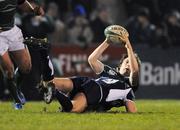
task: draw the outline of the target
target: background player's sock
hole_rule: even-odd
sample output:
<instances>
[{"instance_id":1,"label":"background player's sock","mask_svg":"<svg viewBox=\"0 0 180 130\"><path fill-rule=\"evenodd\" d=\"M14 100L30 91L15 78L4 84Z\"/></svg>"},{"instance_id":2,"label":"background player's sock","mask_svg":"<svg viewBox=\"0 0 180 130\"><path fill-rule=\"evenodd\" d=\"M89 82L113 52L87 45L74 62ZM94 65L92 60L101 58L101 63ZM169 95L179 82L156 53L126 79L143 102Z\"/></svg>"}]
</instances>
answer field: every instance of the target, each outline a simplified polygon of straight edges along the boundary
<instances>
[{"instance_id":1,"label":"background player's sock","mask_svg":"<svg viewBox=\"0 0 180 130\"><path fill-rule=\"evenodd\" d=\"M56 91L55 95L57 99L61 105L63 109L63 111L68 112L70 112L72 110L73 106L70 99L63 93L60 91L56 90Z\"/></svg>"},{"instance_id":2,"label":"background player's sock","mask_svg":"<svg viewBox=\"0 0 180 130\"><path fill-rule=\"evenodd\" d=\"M23 84L24 79L26 76L26 74L21 73L19 69L17 67L14 74L15 75L15 79L17 88L17 92L22 105L24 105L26 103L26 99L24 95L21 90L21 88Z\"/></svg>"},{"instance_id":3,"label":"background player's sock","mask_svg":"<svg viewBox=\"0 0 180 130\"><path fill-rule=\"evenodd\" d=\"M10 78L12 79L7 79L7 85L10 92L12 96L16 103L21 103L20 98L19 100L18 92L16 91L18 91L16 83L14 78Z\"/></svg>"}]
</instances>

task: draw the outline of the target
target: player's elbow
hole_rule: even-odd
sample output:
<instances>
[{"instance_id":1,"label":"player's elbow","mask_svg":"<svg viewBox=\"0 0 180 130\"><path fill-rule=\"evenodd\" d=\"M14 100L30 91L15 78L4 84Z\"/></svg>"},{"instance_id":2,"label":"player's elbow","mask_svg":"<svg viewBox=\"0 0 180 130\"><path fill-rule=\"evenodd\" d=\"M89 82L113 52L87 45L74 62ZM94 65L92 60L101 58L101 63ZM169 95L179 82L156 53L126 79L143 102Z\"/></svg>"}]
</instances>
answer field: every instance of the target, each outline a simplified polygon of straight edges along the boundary
<instances>
[{"instance_id":1,"label":"player's elbow","mask_svg":"<svg viewBox=\"0 0 180 130\"><path fill-rule=\"evenodd\" d=\"M136 113L137 112L137 108L136 107L135 102L134 102L131 100L126 100L125 103L126 111L129 113Z\"/></svg>"},{"instance_id":2,"label":"player's elbow","mask_svg":"<svg viewBox=\"0 0 180 130\"><path fill-rule=\"evenodd\" d=\"M130 109L126 112L131 113L137 113L137 108L133 108L135 109Z\"/></svg>"},{"instance_id":3,"label":"player's elbow","mask_svg":"<svg viewBox=\"0 0 180 130\"><path fill-rule=\"evenodd\" d=\"M95 63L95 58L94 57L90 55L88 58L88 62L91 66L92 65Z\"/></svg>"}]
</instances>

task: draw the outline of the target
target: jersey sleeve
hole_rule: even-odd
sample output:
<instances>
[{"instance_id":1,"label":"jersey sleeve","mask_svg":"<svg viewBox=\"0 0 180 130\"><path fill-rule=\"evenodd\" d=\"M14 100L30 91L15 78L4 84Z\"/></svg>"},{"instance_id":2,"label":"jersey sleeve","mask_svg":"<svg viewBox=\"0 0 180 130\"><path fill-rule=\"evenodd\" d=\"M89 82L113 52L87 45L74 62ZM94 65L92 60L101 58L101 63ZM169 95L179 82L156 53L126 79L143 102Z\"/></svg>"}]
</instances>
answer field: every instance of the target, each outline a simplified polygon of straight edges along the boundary
<instances>
[{"instance_id":1,"label":"jersey sleeve","mask_svg":"<svg viewBox=\"0 0 180 130\"><path fill-rule=\"evenodd\" d=\"M127 97L126 98L130 100L135 100L135 96L133 90L131 90L127 95Z\"/></svg>"},{"instance_id":2,"label":"jersey sleeve","mask_svg":"<svg viewBox=\"0 0 180 130\"><path fill-rule=\"evenodd\" d=\"M26 1L24 0L18 0L18 5L20 5L24 3Z\"/></svg>"},{"instance_id":3,"label":"jersey sleeve","mask_svg":"<svg viewBox=\"0 0 180 130\"><path fill-rule=\"evenodd\" d=\"M131 88L132 88L134 92L136 92L139 86L139 82L137 85L133 86L131 85L128 77L126 77L125 80L126 84L127 82Z\"/></svg>"}]
</instances>

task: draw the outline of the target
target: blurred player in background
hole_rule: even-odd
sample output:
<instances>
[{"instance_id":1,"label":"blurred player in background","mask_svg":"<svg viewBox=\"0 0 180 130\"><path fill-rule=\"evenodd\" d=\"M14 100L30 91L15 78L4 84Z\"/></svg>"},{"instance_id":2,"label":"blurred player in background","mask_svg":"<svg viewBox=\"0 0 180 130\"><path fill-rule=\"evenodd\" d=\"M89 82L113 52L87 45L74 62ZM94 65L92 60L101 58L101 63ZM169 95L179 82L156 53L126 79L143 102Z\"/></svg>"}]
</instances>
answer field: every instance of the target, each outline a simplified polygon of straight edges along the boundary
<instances>
[{"instance_id":1,"label":"blurred player in background","mask_svg":"<svg viewBox=\"0 0 180 130\"><path fill-rule=\"evenodd\" d=\"M32 68L29 74L23 74L19 72L19 76L18 81L21 81L20 87L25 89L27 93L26 94L30 96L29 99L37 99L37 96L39 96L39 93L36 94L37 91L34 91L34 89L39 90L40 94L43 94L43 99L44 99L46 103L50 103L52 99L52 88L54 88L53 80L54 78L54 69L48 53L50 48L50 44L48 40L46 38L44 39L37 38L31 37L26 37L25 41L24 42L28 47L30 52L32 64Z\"/></svg>"},{"instance_id":2,"label":"blurred player in background","mask_svg":"<svg viewBox=\"0 0 180 130\"><path fill-rule=\"evenodd\" d=\"M69 112L75 112L79 113L87 110L98 111L106 111L112 108L112 107L116 107L125 106L126 110L133 113L137 111L137 109L134 100L133 102L134 97L134 93L137 89L139 84L140 61L136 54L134 53L128 37L125 37L124 42L125 47L127 50L127 56L123 57L118 67L116 68L112 68L104 64L100 60L100 56L101 58L103 52L107 49L112 41L106 39L103 43L96 48L93 53L89 56L88 61L92 69L100 77L95 79L88 77L78 77L78 76L67 78L55 78L54 81L56 88L56 98L60 103L64 111Z\"/></svg>"},{"instance_id":3,"label":"blurred player in background","mask_svg":"<svg viewBox=\"0 0 180 130\"><path fill-rule=\"evenodd\" d=\"M10 92L13 98L15 103L14 107L16 108L14 109L21 109L23 104L25 103L24 95L22 93L17 87L16 82L14 78L14 69L13 60L22 73L27 73L30 71L31 67L31 59L28 51L25 47L23 43L23 36L21 31L18 27L14 25L14 16L18 7L25 11L34 13L38 15L43 15L44 13L43 9L34 3L30 3L26 0L0 0L0 59L2 63L3 69L8 81L7 81ZM10 56L11 53L11 58Z\"/></svg>"},{"instance_id":4,"label":"blurred player in background","mask_svg":"<svg viewBox=\"0 0 180 130\"><path fill-rule=\"evenodd\" d=\"M51 83L54 77L54 71L52 63L49 56L50 47L50 43L48 39L48 34L52 33L55 29L54 24L55 26L54 21L52 17L46 13L42 16L36 16L32 14L26 14L22 19L22 25L20 26L22 30L23 34L25 38L25 42L24 42L27 46L29 50L31 58L32 64L32 68L30 72L31 73L25 74L20 73L19 79L21 82L20 87L21 85L22 91L23 91L27 99L40 99L39 93L35 93L37 92L37 86L38 88L40 83L40 91L52 92L49 90L53 84L54 83ZM44 100L48 103L50 102L51 98L52 97L48 97L52 94L48 94L44 93ZM44 4L42 3L38 3L42 5ZM49 7L46 9L49 10ZM41 81L42 78L42 83ZM22 90L27 90L25 91Z\"/></svg>"}]
</instances>

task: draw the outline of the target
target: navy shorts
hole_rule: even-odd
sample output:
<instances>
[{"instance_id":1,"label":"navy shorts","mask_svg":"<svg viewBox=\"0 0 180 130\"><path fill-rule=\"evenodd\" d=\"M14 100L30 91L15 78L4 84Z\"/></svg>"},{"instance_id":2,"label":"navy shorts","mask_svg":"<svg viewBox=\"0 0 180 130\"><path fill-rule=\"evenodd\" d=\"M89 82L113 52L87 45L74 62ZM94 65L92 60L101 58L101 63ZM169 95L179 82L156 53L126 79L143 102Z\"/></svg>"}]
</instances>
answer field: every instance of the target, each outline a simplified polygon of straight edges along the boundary
<instances>
[{"instance_id":1,"label":"navy shorts","mask_svg":"<svg viewBox=\"0 0 180 130\"><path fill-rule=\"evenodd\" d=\"M102 94L101 96L101 88L92 78L86 77L71 77L70 79L72 80L73 84L73 89L70 94L70 99L73 99L76 94L80 92L84 93L86 97L87 101L87 104L90 105L96 105L100 102Z\"/></svg>"}]
</instances>

